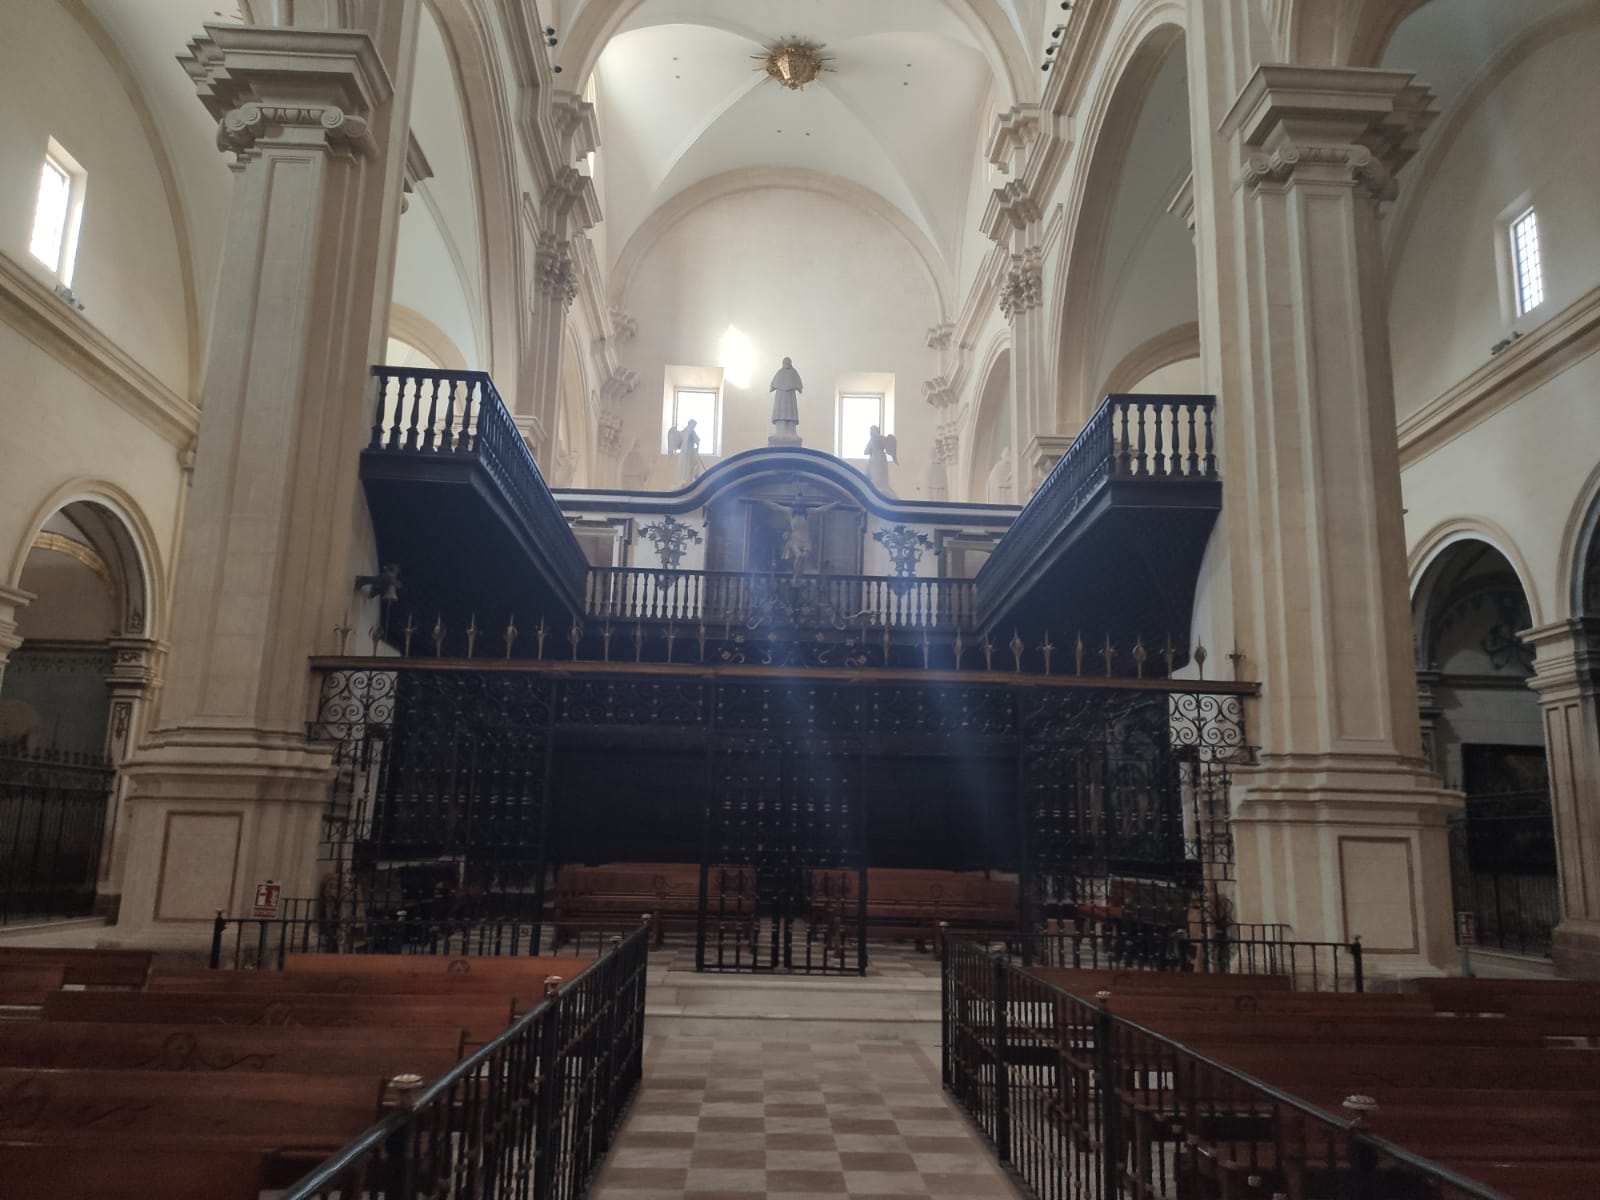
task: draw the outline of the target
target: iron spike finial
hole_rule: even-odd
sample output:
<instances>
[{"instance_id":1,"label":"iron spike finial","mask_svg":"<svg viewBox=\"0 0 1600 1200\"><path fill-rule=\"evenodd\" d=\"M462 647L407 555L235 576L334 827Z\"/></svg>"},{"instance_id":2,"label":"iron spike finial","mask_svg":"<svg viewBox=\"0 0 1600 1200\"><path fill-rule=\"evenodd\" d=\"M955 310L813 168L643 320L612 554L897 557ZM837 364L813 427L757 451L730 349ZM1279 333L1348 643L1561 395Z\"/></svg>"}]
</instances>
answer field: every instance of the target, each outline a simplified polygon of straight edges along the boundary
<instances>
[{"instance_id":1,"label":"iron spike finial","mask_svg":"<svg viewBox=\"0 0 1600 1200\"><path fill-rule=\"evenodd\" d=\"M964 650L964 644L961 632L959 628L956 629L953 640L954 662L954 668L958 673L961 669L961 663Z\"/></svg>"},{"instance_id":2,"label":"iron spike finial","mask_svg":"<svg viewBox=\"0 0 1600 1200\"><path fill-rule=\"evenodd\" d=\"M431 632L432 639L435 645L436 657L442 657L442 646L447 630L442 621L442 613L436 615L436 622Z\"/></svg>"},{"instance_id":3,"label":"iron spike finial","mask_svg":"<svg viewBox=\"0 0 1600 1200\"><path fill-rule=\"evenodd\" d=\"M508 622L504 632L506 652L505 656L508 661L512 657L513 647L519 635L519 631L515 623L514 613L508 617Z\"/></svg>"},{"instance_id":4,"label":"iron spike finial","mask_svg":"<svg viewBox=\"0 0 1600 1200\"><path fill-rule=\"evenodd\" d=\"M1021 670L1021 658L1026 648L1017 629L1014 627L1013 635L1008 647L1014 659L1014 671L1019 674Z\"/></svg>"},{"instance_id":5,"label":"iron spike finial","mask_svg":"<svg viewBox=\"0 0 1600 1200\"><path fill-rule=\"evenodd\" d=\"M1163 655L1165 660L1167 677L1171 678L1174 668L1176 653L1171 634L1167 633Z\"/></svg>"},{"instance_id":6,"label":"iron spike finial","mask_svg":"<svg viewBox=\"0 0 1600 1200\"><path fill-rule=\"evenodd\" d=\"M1208 657L1208 653L1202 642L1196 645L1192 655L1193 661L1197 664L1198 676L1202 681L1205 678L1204 671L1205 664Z\"/></svg>"},{"instance_id":7,"label":"iron spike finial","mask_svg":"<svg viewBox=\"0 0 1600 1200\"><path fill-rule=\"evenodd\" d=\"M474 656L475 644L480 632L476 626L475 612L469 617L469 625L466 631L467 645L467 657L470 661Z\"/></svg>"},{"instance_id":8,"label":"iron spike finial","mask_svg":"<svg viewBox=\"0 0 1600 1200\"><path fill-rule=\"evenodd\" d=\"M613 634L613 629L608 616L602 628L603 658L604 662L610 662L610 645Z\"/></svg>"},{"instance_id":9,"label":"iron spike finial","mask_svg":"<svg viewBox=\"0 0 1600 1200\"><path fill-rule=\"evenodd\" d=\"M993 659L994 646L992 640L992 631L986 631L980 647L984 656L986 672L993 673Z\"/></svg>"},{"instance_id":10,"label":"iron spike finial","mask_svg":"<svg viewBox=\"0 0 1600 1200\"><path fill-rule=\"evenodd\" d=\"M1079 677L1083 676L1083 668L1086 651L1086 647L1080 630L1076 635L1074 651L1075 663L1075 675Z\"/></svg>"},{"instance_id":11,"label":"iron spike finial","mask_svg":"<svg viewBox=\"0 0 1600 1200\"><path fill-rule=\"evenodd\" d=\"M545 619L542 614L535 631L536 643L536 659L542 660L543 652L548 632L548 627Z\"/></svg>"},{"instance_id":12,"label":"iron spike finial","mask_svg":"<svg viewBox=\"0 0 1600 1200\"><path fill-rule=\"evenodd\" d=\"M409 658L411 654L411 648L413 637L417 631L414 621L414 613L408 613L406 624L402 632L404 641L404 656Z\"/></svg>"},{"instance_id":13,"label":"iron spike finial","mask_svg":"<svg viewBox=\"0 0 1600 1200\"><path fill-rule=\"evenodd\" d=\"M335 626L335 632L338 639L339 648L338 652L341 657L347 653L348 638L353 631L348 607L344 614L342 623Z\"/></svg>"},{"instance_id":14,"label":"iron spike finial","mask_svg":"<svg viewBox=\"0 0 1600 1200\"><path fill-rule=\"evenodd\" d=\"M1051 673L1051 665L1053 653L1057 647L1052 643L1048 629L1045 629L1043 641L1039 648L1043 654L1046 677Z\"/></svg>"},{"instance_id":15,"label":"iron spike finial","mask_svg":"<svg viewBox=\"0 0 1600 1200\"><path fill-rule=\"evenodd\" d=\"M1112 666L1116 653L1116 649L1107 631L1103 647L1100 653L1105 663L1105 674L1108 679L1112 676Z\"/></svg>"},{"instance_id":16,"label":"iron spike finial","mask_svg":"<svg viewBox=\"0 0 1600 1200\"><path fill-rule=\"evenodd\" d=\"M1136 638L1136 644L1131 653L1136 665L1136 677L1143 679L1144 665L1148 657L1148 653L1142 643L1142 634Z\"/></svg>"},{"instance_id":17,"label":"iron spike finial","mask_svg":"<svg viewBox=\"0 0 1600 1200\"><path fill-rule=\"evenodd\" d=\"M378 653L378 648L383 636L383 628L376 622L368 629L371 645L370 655L375 658Z\"/></svg>"},{"instance_id":18,"label":"iron spike finial","mask_svg":"<svg viewBox=\"0 0 1600 1200\"><path fill-rule=\"evenodd\" d=\"M571 656L573 661L577 661L579 648L582 636L582 629L575 615L569 627L568 638L571 648Z\"/></svg>"}]
</instances>

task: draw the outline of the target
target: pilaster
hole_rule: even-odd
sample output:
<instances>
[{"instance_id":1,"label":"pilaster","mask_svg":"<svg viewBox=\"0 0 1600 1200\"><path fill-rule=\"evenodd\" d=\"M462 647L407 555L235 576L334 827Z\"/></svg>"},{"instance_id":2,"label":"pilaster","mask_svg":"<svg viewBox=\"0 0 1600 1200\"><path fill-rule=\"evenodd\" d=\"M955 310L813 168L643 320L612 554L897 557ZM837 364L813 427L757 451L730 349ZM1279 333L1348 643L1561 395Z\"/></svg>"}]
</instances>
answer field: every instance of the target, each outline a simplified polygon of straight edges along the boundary
<instances>
[{"instance_id":1,"label":"pilaster","mask_svg":"<svg viewBox=\"0 0 1600 1200\"><path fill-rule=\"evenodd\" d=\"M1240 919L1288 922L1298 939L1347 941L1360 935L1374 971L1416 974L1448 968L1453 952L1446 817L1459 803L1423 762L1414 666L1378 208L1433 114L1430 93L1405 72L1262 65L1254 69L1224 112L1209 115L1223 140L1205 132L1216 159L1197 163L1192 190L1202 266L1215 270L1215 305L1202 305L1202 337L1219 394L1229 557L1243 670L1263 685L1253 722L1261 766L1237 775L1235 829L1240 859ZM1225 24L1235 18L1204 4L1201 24ZM1195 121L1207 124L1211 97L1197 98ZM1200 29L1199 46L1213 43L1215 30Z\"/></svg>"},{"instance_id":2,"label":"pilaster","mask_svg":"<svg viewBox=\"0 0 1600 1200\"><path fill-rule=\"evenodd\" d=\"M236 911L254 881L275 877L294 895L312 894L330 756L306 738L307 661L348 602L350 534L358 502L356 467L367 420L367 373L392 264L408 141L407 115L393 102L396 75L407 97L420 0L364 7L372 27L360 30L210 25L179 59L217 125L217 147L232 155L233 182L205 380L198 446L175 586L171 652L153 731L127 767L126 842L109 859L123 882L117 941L151 945L200 944L215 910ZM143 658L113 685L129 699L147 685L160 659L157 650L125 647Z\"/></svg>"},{"instance_id":3,"label":"pilaster","mask_svg":"<svg viewBox=\"0 0 1600 1200\"><path fill-rule=\"evenodd\" d=\"M1526 631L1521 638L1536 649L1535 674L1529 684L1539 697L1543 716L1563 918L1555 930L1553 956L1557 969L1566 976L1600 979L1600 618L1583 618Z\"/></svg>"},{"instance_id":4,"label":"pilaster","mask_svg":"<svg viewBox=\"0 0 1600 1200\"><path fill-rule=\"evenodd\" d=\"M18 631L17 616L35 598L34 594L18 589L0 586L0 683L3 683L5 666L11 653L21 646L23 639Z\"/></svg>"}]
</instances>

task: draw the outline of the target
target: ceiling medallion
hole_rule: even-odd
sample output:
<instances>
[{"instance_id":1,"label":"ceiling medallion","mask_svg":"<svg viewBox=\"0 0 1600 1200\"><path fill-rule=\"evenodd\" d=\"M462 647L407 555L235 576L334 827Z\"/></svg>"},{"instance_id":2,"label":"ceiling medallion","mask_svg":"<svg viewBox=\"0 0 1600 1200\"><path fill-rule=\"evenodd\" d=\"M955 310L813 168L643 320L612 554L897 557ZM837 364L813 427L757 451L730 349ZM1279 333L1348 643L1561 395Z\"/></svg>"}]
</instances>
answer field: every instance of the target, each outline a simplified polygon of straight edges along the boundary
<instances>
[{"instance_id":1,"label":"ceiling medallion","mask_svg":"<svg viewBox=\"0 0 1600 1200\"><path fill-rule=\"evenodd\" d=\"M825 71L831 71L832 56L823 54L824 44L805 39L797 38L786 38L773 43L762 54L754 56L768 76L785 88L797 91L815 80Z\"/></svg>"}]
</instances>

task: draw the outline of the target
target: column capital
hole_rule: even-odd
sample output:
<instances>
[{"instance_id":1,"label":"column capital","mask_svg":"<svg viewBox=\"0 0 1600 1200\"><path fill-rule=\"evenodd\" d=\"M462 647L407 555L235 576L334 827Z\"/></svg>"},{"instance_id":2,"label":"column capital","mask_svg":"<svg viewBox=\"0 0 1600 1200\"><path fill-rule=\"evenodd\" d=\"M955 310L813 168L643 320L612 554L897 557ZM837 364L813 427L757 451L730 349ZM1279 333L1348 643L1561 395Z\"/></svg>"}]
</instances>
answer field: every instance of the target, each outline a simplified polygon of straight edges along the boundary
<instances>
[{"instance_id":1,"label":"column capital","mask_svg":"<svg viewBox=\"0 0 1600 1200\"><path fill-rule=\"evenodd\" d=\"M1572 689L1593 690L1600 688L1600 618L1582 617L1533 628L1522 632L1518 637L1535 650L1535 674L1528 682L1529 687L1542 696Z\"/></svg>"},{"instance_id":2,"label":"column capital","mask_svg":"<svg viewBox=\"0 0 1600 1200\"><path fill-rule=\"evenodd\" d=\"M571 259L570 242L553 234L543 234L537 240L534 265L536 289L538 293L560 302L564 307L570 305L577 295L577 282Z\"/></svg>"},{"instance_id":3,"label":"column capital","mask_svg":"<svg viewBox=\"0 0 1600 1200\"><path fill-rule=\"evenodd\" d=\"M1223 120L1220 131L1226 136L1238 136L1247 153L1241 175L1246 186L1299 179L1362 185L1378 200L1393 199L1395 175L1418 150L1420 136L1438 113L1431 91L1409 72L1264 64L1258 67Z\"/></svg>"},{"instance_id":4,"label":"column capital","mask_svg":"<svg viewBox=\"0 0 1600 1200\"><path fill-rule=\"evenodd\" d=\"M205 36L194 38L179 61L194 83L202 103L218 122L217 145L220 150L233 151L241 162L257 156L264 142L300 147L318 145L343 156L370 155L378 148L367 123L374 111L392 96L393 86L371 39L366 32L207 24Z\"/></svg>"}]
</instances>

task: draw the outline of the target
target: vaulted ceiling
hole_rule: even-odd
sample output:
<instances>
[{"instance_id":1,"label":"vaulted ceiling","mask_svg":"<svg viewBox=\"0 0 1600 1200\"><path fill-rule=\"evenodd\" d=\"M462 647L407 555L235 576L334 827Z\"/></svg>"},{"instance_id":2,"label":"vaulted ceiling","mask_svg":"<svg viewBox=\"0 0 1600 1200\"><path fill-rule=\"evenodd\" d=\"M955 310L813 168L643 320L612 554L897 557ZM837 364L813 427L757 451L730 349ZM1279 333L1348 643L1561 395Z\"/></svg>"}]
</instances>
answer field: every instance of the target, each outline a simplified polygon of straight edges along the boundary
<instances>
[{"instance_id":1,"label":"vaulted ceiling","mask_svg":"<svg viewBox=\"0 0 1600 1200\"><path fill-rule=\"evenodd\" d=\"M940 0L696 0L644 0L606 45L596 68L596 93L603 143L602 195L610 254L616 259L647 217L674 196L710 178L750 169L801 168L865 188L902 213L950 263L965 225L977 217L965 211L983 120L993 106L994 74L968 23ZM786 89L769 79L756 60L766 45L786 35L824 43L833 69L799 92Z\"/></svg>"}]
</instances>

